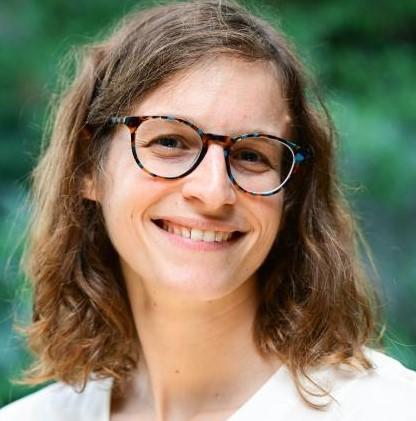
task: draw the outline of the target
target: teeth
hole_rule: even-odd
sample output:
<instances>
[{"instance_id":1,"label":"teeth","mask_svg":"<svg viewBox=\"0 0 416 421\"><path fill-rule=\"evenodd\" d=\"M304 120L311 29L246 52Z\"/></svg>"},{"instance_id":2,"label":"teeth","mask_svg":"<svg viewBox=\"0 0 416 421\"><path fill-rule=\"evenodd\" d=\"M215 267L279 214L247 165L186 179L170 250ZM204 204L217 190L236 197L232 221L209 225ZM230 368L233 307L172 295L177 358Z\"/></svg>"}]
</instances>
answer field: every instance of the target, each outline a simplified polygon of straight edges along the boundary
<instances>
[{"instance_id":1,"label":"teeth","mask_svg":"<svg viewBox=\"0 0 416 421\"><path fill-rule=\"evenodd\" d=\"M205 231L204 233L203 240L207 242L214 242L216 238L216 233L213 231Z\"/></svg>"},{"instance_id":2,"label":"teeth","mask_svg":"<svg viewBox=\"0 0 416 421\"><path fill-rule=\"evenodd\" d=\"M166 221L162 221L162 227L164 230L179 236L197 241L214 242L220 242L229 240L232 235L231 232L205 231L193 228L190 228L169 223Z\"/></svg>"},{"instance_id":3,"label":"teeth","mask_svg":"<svg viewBox=\"0 0 416 421\"><path fill-rule=\"evenodd\" d=\"M181 229L181 233L182 237L186 238L190 238L191 237L191 233L189 229L185 227L182 227Z\"/></svg>"},{"instance_id":4,"label":"teeth","mask_svg":"<svg viewBox=\"0 0 416 421\"><path fill-rule=\"evenodd\" d=\"M196 229L192 229L191 232L191 239L195 241L199 241L203 240L203 237L204 235L203 231Z\"/></svg>"},{"instance_id":5,"label":"teeth","mask_svg":"<svg viewBox=\"0 0 416 421\"><path fill-rule=\"evenodd\" d=\"M215 235L215 241L219 242L222 241L226 241L231 237L231 233L220 232L216 232Z\"/></svg>"}]
</instances>

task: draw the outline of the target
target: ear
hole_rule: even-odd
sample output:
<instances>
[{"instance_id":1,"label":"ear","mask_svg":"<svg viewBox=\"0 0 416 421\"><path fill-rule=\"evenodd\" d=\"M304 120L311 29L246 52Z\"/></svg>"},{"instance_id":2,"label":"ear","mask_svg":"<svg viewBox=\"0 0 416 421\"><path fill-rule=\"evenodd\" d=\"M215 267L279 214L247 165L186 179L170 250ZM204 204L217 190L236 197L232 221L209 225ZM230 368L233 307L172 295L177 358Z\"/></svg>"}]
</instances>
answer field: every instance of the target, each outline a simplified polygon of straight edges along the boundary
<instances>
[{"instance_id":1,"label":"ear","mask_svg":"<svg viewBox=\"0 0 416 421\"><path fill-rule=\"evenodd\" d=\"M83 177L82 184L81 193L83 198L89 200L98 202L98 195L95 181L91 175L90 175Z\"/></svg>"},{"instance_id":2,"label":"ear","mask_svg":"<svg viewBox=\"0 0 416 421\"><path fill-rule=\"evenodd\" d=\"M81 195L83 199L94 201L98 201L97 194L96 183L92 174L90 173L85 173L87 174L82 176L81 189ZM82 155L86 160L88 145L92 137L92 133L89 127L86 124L80 131L79 137L80 145L83 145Z\"/></svg>"}]
</instances>

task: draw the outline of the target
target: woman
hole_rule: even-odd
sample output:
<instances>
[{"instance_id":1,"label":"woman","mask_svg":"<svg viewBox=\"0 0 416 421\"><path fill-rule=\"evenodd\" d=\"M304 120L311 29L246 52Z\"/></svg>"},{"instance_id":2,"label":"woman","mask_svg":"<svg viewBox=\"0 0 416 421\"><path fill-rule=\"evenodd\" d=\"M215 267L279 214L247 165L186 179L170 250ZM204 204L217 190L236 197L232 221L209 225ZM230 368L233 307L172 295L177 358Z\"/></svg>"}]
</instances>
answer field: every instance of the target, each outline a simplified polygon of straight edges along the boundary
<instances>
[{"instance_id":1,"label":"woman","mask_svg":"<svg viewBox=\"0 0 416 421\"><path fill-rule=\"evenodd\" d=\"M356 253L356 228L337 185L333 157L334 135L328 115L309 94L302 66L282 34L230 1L204 0L157 7L129 16L106 41L86 47L78 72L59 102L50 141L34 174L34 201L36 205L26 257L27 273L35 285L33 323L28 330L29 345L39 358L24 381L35 384L49 380L59 381L1 410L1 420L226 420L236 421L290 419L360 420L415 419L416 374L381 352L376 294L362 271Z\"/></svg>"}]
</instances>

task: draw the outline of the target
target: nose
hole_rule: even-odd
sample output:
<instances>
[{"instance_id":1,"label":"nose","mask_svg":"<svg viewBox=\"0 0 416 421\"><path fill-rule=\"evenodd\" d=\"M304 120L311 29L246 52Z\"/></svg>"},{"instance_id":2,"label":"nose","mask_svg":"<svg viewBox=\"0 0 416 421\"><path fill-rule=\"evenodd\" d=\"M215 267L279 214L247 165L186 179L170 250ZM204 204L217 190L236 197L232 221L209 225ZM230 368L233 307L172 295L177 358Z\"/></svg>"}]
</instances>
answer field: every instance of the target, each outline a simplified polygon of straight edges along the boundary
<instances>
[{"instance_id":1,"label":"nose","mask_svg":"<svg viewBox=\"0 0 416 421\"><path fill-rule=\"evenodd\" d=\"M228 176L226 166L224 155L224 150L222 146L217 144L210 144L206 154L199 166L190 174L183 179L184 181L182 192L183 196L187 199L198 201L207 211L216 211L227 205L231 205L235 203L236 199L236 192L232 183Z\"/></svg>"}]
</instances>

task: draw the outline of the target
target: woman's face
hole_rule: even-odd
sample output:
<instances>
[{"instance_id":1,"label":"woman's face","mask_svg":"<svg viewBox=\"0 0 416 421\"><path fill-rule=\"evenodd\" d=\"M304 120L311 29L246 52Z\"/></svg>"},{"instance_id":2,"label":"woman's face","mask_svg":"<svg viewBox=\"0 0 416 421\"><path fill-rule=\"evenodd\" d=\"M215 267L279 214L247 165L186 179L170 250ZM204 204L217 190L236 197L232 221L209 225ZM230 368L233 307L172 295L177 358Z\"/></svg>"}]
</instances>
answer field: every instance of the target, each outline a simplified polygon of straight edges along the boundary
<instances>
[{"instance_id":1,"label":"woman's face","mask_svg":"<svg viewBox=\"0 0 416 421\"><path fill-rule=\"evenodd\" d=\"M101 203L109 236L120 257L121 265L130 293L136 286L154 294L172 293L179 298L206 301L223 297L255 282L255 273L266 257L278 232L282 214L283 192L268 197L252 196L237 189L228 178L222 146L212 142L204 159L196 170L183 179L169 180L152 177L138 167L131 154L129 130L122 124L117 130L111 144L106 165L106 175L99 193L92 193ZM234 135L258 131L283 137L288 136L289 119L286 104L282 97L275 73L269 64L259 62L251 63L229 57L219 57L211 63L195 67L151 92L131 111L130 115L171 115L191 121L206 132L228 135ZM179 233L189 233L196 238L213 239L213 230L217 240L224 238L219 232L229 233L237 231L244 233L232 241L205 241L183 238ZM166 231L154 222L169 228L173 233Z\"/></svg>"}]
</instances>

